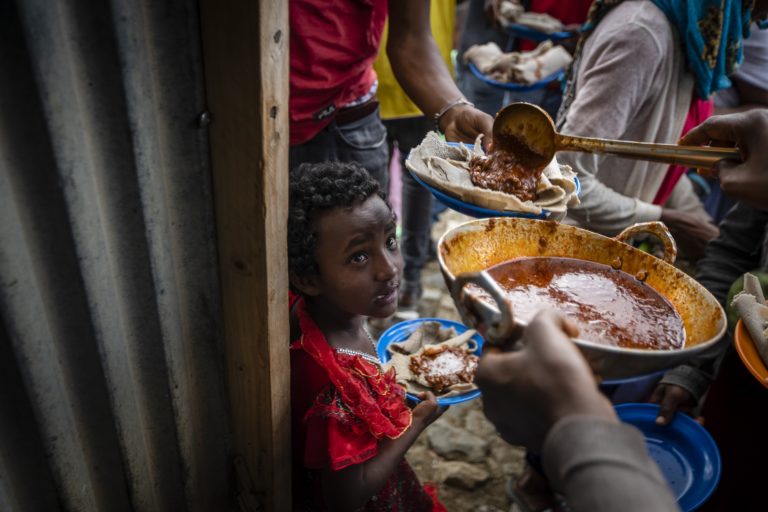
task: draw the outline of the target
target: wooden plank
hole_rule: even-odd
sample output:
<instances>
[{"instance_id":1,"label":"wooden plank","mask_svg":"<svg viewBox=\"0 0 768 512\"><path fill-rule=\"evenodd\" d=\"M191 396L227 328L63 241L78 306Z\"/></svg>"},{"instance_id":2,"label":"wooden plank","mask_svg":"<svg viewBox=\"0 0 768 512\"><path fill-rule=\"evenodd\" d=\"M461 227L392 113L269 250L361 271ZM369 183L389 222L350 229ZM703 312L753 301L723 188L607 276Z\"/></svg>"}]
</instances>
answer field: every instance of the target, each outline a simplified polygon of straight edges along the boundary
<instances>
[{"instance_id":1,"label":"wooden plank","mask_svg":"<svg viewBox=\"0 0 768 512\"><path fill-rule=\"evenodd\" d=\"M200 0L202 39L208 104L211 116L210 136L227 369L233 438L233 458L238 457L238 475L250 475L256 500L267 510L290 510L290 393L288 345L287 266L288 154L288 2L281 0L261 0L257 2L239 2L231 0ZM239 503L254 503L251 495Z\"/></svg>"}]
</instances>

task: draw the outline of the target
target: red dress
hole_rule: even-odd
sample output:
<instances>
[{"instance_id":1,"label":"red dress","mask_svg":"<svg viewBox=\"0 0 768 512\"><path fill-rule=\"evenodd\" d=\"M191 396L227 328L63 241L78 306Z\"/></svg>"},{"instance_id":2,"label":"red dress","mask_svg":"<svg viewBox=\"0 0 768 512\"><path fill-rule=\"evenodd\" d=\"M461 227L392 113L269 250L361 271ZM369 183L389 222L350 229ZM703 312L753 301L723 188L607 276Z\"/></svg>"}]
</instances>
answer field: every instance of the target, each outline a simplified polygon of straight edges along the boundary
<instances>
[{"instance_id":1,"label":"red dress","mask_svg":"<svg viewBox=\"0 0 768 512\"><path fill-rule=\"evenodd\" d=\"M377 454L378 441L386 437L393 439L403 434L411 425L412 417L410 409L406 406L403 388L396 383L393 369L383 374L379 367L358 356L352 356L335 352L327 342L323 334L304 309L303 300L299 299L296 310L303 336L291 344L291 384L293 451L293 498L295 510L318 511L327 509L323 501L320 473L325 469L340 470L348 466L365 462ZM378 494L360 510L397 512L414 511L445 511L444 507L434 497L434 489L422 486L404 458Z\"/></svg>"}]
</instances>

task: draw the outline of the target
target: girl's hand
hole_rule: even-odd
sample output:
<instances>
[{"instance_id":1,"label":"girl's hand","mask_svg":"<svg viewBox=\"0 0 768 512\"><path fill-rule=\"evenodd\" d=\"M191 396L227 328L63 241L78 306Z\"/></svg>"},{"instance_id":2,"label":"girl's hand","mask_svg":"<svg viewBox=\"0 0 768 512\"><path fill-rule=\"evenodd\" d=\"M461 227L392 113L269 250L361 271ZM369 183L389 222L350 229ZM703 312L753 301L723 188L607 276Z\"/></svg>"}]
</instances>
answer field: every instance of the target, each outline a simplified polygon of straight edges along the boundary
<instances>
[{"instance_id":1,"label":"girl's hand","mask_svg":"<svg viewBox=\"0 0 768 512\"><path fill-rule=\"evenodd\" d=\"M417 395L421 401L413 408L413 417L414 423L420 424L422 429L425 428L437 419L447 410L448 406L438 406L436 396L430 391L417 394Z\"/></svg>"}]
</instances>

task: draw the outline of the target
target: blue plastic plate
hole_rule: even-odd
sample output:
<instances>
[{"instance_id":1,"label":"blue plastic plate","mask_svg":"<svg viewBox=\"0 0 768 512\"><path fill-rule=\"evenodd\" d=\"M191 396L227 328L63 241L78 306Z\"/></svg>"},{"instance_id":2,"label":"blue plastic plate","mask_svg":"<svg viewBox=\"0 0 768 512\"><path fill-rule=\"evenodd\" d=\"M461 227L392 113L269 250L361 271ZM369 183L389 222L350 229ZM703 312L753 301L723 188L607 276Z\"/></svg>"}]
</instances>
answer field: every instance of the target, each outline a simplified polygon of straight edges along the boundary
<instances>
[{"instance_id":1,"label":"blue plastic plate","mask_svg":"<svg viewBox=\"0 0 768 512\"><path fill-rule=\"evenodd\" d=\"M390 344L405 341L423 322L434 321L439 322L442 326L447 328L454 327L457 333L460 334L468 330L467 326L455 321L437 318L418 318L412 320L404 321L394 325L382 333L378 340L377 347L377 353L380 360L384 363L390 359L390 355L387 348ZM479 397L481 394L479 388L460 395L437 399L438 405L450 405L464 402ZM474 353L479 356L481 353L484 340L477 332L472 338L477 344L477 348ZM416 402L420 401L418 397L408 393L407 397Z\"/></svg>"},{"instance_id":2,"label":"blue plastic plate","mask_svg":"<svg viewBox=\"0 0 768 512\"><path fill-rule=\"evenodd\" d=\"M463 214L477 218L498 217L519 217L539 219L547 219L551 213L550 211L543 209L541 214L537 214L524 212L500 211L489 209L468 203L453 197L437 189L431 185L425 182L415 174L411 173L414 179L421 185L429 190L433 195L437 199L450 208Z\"/></svg>"},{"instance_id":3,"label":"blue plastic plate","mask_svg":"<svg viewBox=\"0 0 768 512\"><path fill-rule=\"evenodd\" d=\"M473 75L482 81L493 86L503 89L524 92L538 90L557 80L561 79L565 75L565 70L562 69L548 76L543 78L539 81L532 84L522 84L507 82L500 82L492 79L481 73L471 61L468 66Z\"/></svg>"},{"instance_id":4,"label":"blue plastic plate","mask_svg":"<svg viewBox=\"0 0 768 512\"><path fill-rule=\"evenodd\" d=\"M721 461L718 448L711 436L704 428L687 415L680 413L676 414L671 424L664 426L655 425L655 421L660 407L655 404L646 404L633 403L614 406L621 421L635 426L645 435L648 451L652 459L656 461L672 490L682 511L693 511L706 501L717 486L721 471Z\"/></svg>"},{"instance_id":5,"label":"blue plastic plate","mask_svg":"<svg viewBox=\"0 0 768 512\"><path fill-rule=\"evenodd\" d=\"M414 173L409 171L412 177L422 186L431 192L434 197L448 207L463 214L476 218L501 217L518 217L538 219L546 219L551 215L551 211L542 208L542 214L536 214L524 212L519 212L499 210L493 210L465 202L457 198L451 196L427 183ZM578 196L581 191L581 186L578 177L574 176L576 188L575 194ZM458 146L460 143L450 142L445 142L451 146Z\"/></svg>"},{"instance_id":6,"label":"blue plastic plate","mask_svg":"<svg viewBox=\"0 0 768 512\"><path fill-rule=\"evenodd\" d=\"M534 41L539 42L547 40L558 41L571 38L578 36L578 33L567 31L561 31L549 33L540 31L526 26L514 23L509 23L504 26L505 30L509 33L517 37Z\"/></svg>"}]
</instances>

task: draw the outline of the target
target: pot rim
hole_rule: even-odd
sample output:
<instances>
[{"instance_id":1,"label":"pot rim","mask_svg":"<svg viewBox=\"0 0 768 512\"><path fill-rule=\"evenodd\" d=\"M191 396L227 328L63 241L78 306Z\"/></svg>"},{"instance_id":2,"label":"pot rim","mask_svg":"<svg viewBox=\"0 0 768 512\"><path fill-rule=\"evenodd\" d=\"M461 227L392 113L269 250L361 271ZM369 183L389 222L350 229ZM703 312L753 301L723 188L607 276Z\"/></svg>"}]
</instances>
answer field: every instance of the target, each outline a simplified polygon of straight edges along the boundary
<instances>
[{"instance_id":1,"label":"pot rim","mask_svg":"<svg viewBox=\"0 0 768 512\"><path fill-rule=\"evenodd\" d=\"M694 353L705 350L721 340L727 328L727 323L723 306L712 296L713 301L717 308L720 320L716 333L706 340L691 346L684 346L678 349L648 349L628 348L602 344L574 337L575 344L603 352L628 355L638 355L647 358L662 358L667 357L671 354ZM437 255L440 269L447 282L453 282L456 276L448 270L443 254L440 248L444 246L447 239L451 238L462 232L487 230L483 226L491 221L495 222L508 223L555 222L538 219L494 217L480 219L470 219L451 228L441 235L437 243L438 250ZM578 227L559 223L555 223L560 228L582 233L586 235L616 243L624 243L613 238ZM656 257L660 265L669 267L675 274L679 274L682 279L689 279L699 288L711 296L711 293L693 278L674 266ZM484 301L478 301L478 303L498 313L498 309L494 305ZM514 323L524 327L529 324L514 317ZM587 261L592 261L572 256L561 256ZM625 244L632 251L641 251L629 245ZM665 299L666 295L657 290ZM684 334L687 342L687 330Z\"/></svg>"}]
</instances>

